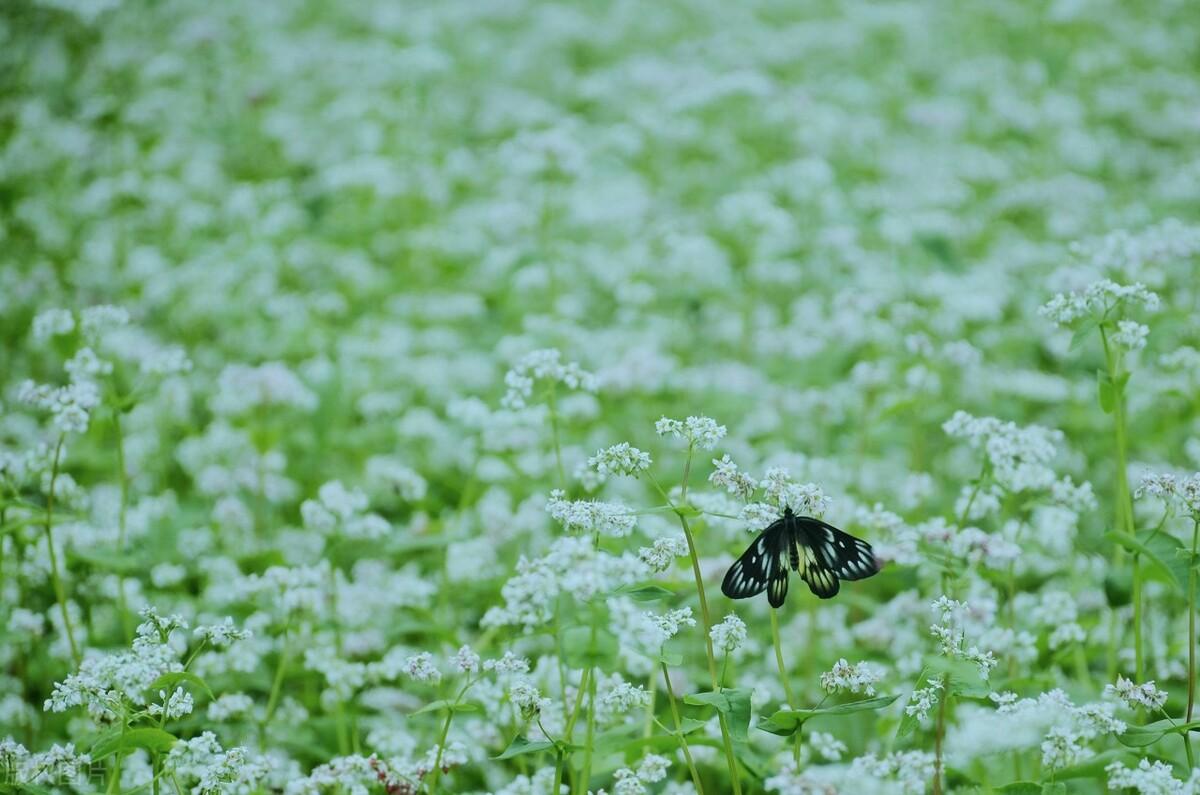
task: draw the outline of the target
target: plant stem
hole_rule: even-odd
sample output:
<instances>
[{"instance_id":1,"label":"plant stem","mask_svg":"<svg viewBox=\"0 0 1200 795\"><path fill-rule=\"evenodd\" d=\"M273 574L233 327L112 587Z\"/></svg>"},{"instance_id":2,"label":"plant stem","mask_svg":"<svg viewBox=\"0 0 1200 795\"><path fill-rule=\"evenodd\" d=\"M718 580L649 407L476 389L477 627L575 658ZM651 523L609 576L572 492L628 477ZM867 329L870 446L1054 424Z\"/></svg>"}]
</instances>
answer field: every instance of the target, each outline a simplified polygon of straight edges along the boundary
<instances>
[{"instance_id":1,"label":"plant stem","mask_svg":"<svg viewBox=\"0 0 1200 795\"><path fill-rule=\"evenodd\" d=\"M439 737L434 767L429 783L430 794L436 792L437 783L440 779L443 755L449 731L455 711L468 689L473 685L469 678L455 698L454 702L447 710L447 714Z\"/></svg>"},{"instance_id":2,"label":"plant stem","mask_svg":"<svg viewBox=\"0 0 1200 795\"><path fill-rule=\"evenodd\" d=\"M550 389L548 403L556 465L559 483L559 488L565 490L567 486L567 480L563 464L559 428L559 417L557 409L556 390Z\"/></svg>"},{"instance_id":3,"label":"plant stem","mask_svg":"<svg viewBox=\"0 0 1200 795\"><path fill-rule=\"evenodd\" d=\"M660 665L666 686L673 719L680 742L681 748L694 784L699 795L703 795L703 789L698 771L693 760L687 740L682 728L682 723L677 702L666 663L660 663Z\"/></svg>"},{"instance_id":4,"label":"plant stem","mask_svg":"<svg viewBox=\"0 0 1200 795\"><path fill-rule=\"evenodd\" d=\"M76 667L80 665L81 659L68 612L66 595L59 569L52 530L55 486L59 471L61 452L66 434L60 434L54 452L51 474L47 496L45 530L51 568L52 585L55 592L73 660Z\"/></svg>"},{"instance_id":5,"label":"plant stem","mask_svg":"<svg viewBox=\"0 0 1200 795\"><path fill-rule=\"evenodd\" d=\"M1106 362L1108 378L1113 390L1113 412L1117 453L1117 516L1127 534L1135 536L1132 502L1128 481L1128 457L1124 393L1124 385L1118 385L1121 374L1121 360L1109 345L1105 328L1102 323L1100 330ZM1140 684L1144 679L1144 661L1142 637L1142 580L1139 557L1136 553L1132 556L1133 574L1132 592L1133 610L1133 624L1135 659L1135 678Z\"/></svg>"},{"instance_id":6,"label":"plant stem","mask_svg":"<svg viewBox=\"0 0 1200 795\"><path fill-rule=\"evenodd\" d=\"M122 412L115 406L113 412L113 422L116 438L116 450L119 484L118 535L117 551L119 555L124 555L127 531L127 517L129 486L126 464L123 428L120 417ZM118 574L118 597L122 628L127 643L132 642L133 630L129 615L125 579L123 575Z\"/></svg>"},{"instance_id":7,"label":"plant stem","mask_svg":"<svg viewBox=\"0 0 1200 795\"><path fill-rule=\"evenodd\" d=\"M584 669L574 705L564 731L562 742L567 745L571 744L574 727L577 721L584 694L589 689L592 671L592 667ZM565 755L562 748L558 749L554 786L552 792L556 795L560 792L565 764ZM564 682L564 696L565 694L565 680Z\"/></svg>"},{"instance_id":8,"label":"plant stem","mask_svg":"<svg viewBox=\"0 0 1200 795\"><path fill-rule=\"evenodd\" d=\"M770 613L771 628L776 661L782 685L789 708L796 710L799 706L791 687L782 652L781 639L778 617L778 609L771 607ZM794 739L794 755L797 772L799 772L802 740L798 730Z\"/></svg>"},{"instance_id":9,"label":"plant stem","mask_svg":"<svg viewBox=\"0 0 1200 795\"><path fill-rule=\"evenodd\" d=\"M1188 693L1185 722L1191 723L1195 704L1196 682L1196 578L1196 559L1200 537L1200 515L1193 515L1193 533L1189 571L1187 599L1188 607ZM1195 767L1192 763L1192 752L1189 731L1184 734L1185 747L1188 753L1189 767Z\"/></svg>"},{"instance_id":10,"label":"plant stem","mask_svg":"<svg viewBox=\"0 0 1200 795\"><path fill-rule=\"evenodd\" d=\"M710 677L713 691L719 691L720 687L716 665L714 649L710 632L712 624L703 582L703 577L693 536L686 515L677 511L687 543L702 614L704 636ZM741 787L728 724L724 713L717 712L722 735L724 750L731 777L734 795L741 795ZM693 450L693 446L689 445L683 480L681 501L685 503Z\"/></svg>"},{"instance_id":11,"label":"plant stem","mask_svg":"<svg viewBox=\"0 0 1200 795\"><path fill-rule=\"evenodd\" d=\"M946 691L946 678L943 676L943 687L940 693L935 739L935 769L932 790L933 795L942 795L943 791L942 779L943 775L943 743L944 739L946 706L949 695Z\"/></svg>"},{"instance_id":12,"label":"plant stem","mask_svg":"<svg viewBox=\"0 0 1200 795\"><path fill-rule=\"evenodd\" d=\"M260 726L260 733L265 733L266 728L270 721L277 706L290 653L288 627L285 626L283 633L277 666L265 713Z\"/></svg>"},{"instance_id":13,"label":"plant stem","mask_svg":"<svg viewBox=\"0 0 1200 795\"><path fill-rule=\"evenodd\" d=\"M587 719L583 769L579 784L583 795L587 795L591 777L596 714L596 684L597 678L593 668L589 683L589 705Z\"/></svg>"}]
</instances>

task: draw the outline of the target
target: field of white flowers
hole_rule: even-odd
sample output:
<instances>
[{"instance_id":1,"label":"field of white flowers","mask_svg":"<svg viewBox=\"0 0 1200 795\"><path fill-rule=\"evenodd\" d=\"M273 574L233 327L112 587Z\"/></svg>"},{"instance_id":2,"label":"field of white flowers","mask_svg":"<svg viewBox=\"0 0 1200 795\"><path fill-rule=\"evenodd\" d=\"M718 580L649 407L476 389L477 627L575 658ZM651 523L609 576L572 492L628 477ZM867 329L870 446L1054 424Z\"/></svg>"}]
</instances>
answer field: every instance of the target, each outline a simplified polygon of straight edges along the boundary
<instances>
[{"instance_id":1,"label":"field of white flowers","mask_svg":"<svg viewBox=\"0 0 1200 795\"><path fill-rule=\"evenodd\" d=\"M888 0L589 2L200 2L196 0L8 0L0 15L0 792L599 795L1200 793L1195 744L1200 490L1200 14L1192 2ZM728 567L788 506L870 542L883 570L820 601L795 574L784 606L722 595Z\"/></svg>"}]
</instances>

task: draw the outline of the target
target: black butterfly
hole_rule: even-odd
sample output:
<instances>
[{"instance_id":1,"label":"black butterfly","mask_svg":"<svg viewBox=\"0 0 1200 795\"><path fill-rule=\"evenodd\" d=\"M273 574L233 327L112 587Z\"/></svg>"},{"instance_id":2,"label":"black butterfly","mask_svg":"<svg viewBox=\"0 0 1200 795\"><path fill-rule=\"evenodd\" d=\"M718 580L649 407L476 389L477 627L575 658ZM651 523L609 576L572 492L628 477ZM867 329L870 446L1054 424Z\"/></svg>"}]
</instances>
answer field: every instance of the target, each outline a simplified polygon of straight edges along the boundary
<instances>
[{"instance_id":1,"label":"black butterfly","mask_svg":"<svg viewBox=\"0 0 1200 795\"><path fill-rule=\"evenodd\" d=\"M860 580L876 574L881 568L869 544L818 519L794 515L790 507L785 509L784 516L767 527L729 569L722 583L722 592L731 599L749 598L767 589L770 606L778 608L783 605L788 589L789 567L799 573L814 594L823 599L831 598L839 592L839 580Z\"/></svg>"}]
</instances>

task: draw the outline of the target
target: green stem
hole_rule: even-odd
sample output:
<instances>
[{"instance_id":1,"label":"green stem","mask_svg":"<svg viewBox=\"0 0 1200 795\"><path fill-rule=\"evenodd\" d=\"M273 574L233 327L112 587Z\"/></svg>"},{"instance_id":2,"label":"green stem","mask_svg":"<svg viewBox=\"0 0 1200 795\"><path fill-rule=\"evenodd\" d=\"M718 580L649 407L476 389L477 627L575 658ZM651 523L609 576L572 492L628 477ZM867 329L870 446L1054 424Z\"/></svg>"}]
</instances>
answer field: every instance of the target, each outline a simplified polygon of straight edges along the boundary
<instances>
[{"instance_id":1,"label":"green stem","mask_svg":"<svg viewBox=\"0 0 1200 795\"><path fill-rule=\"evenodd\" d=\"M660 663L661 668L666 687L675 728L680 741L681 750L684 756L694 785L699 795L703 795L703 786L684 733L678 705L666 663Z\"/></svg>"},{"instance_id":2,"label":"green stem","mask_svg":"<svg viewBox=\"0 0 1200 795\"><path fill-rule=\"evenodd\" d=\"M1101 323L1100 330L1105 357L1108 378L1113 390L1113 410L1117 460L1117 517L1130 537L1135 535L1131 493L1128 482L1128 448L1123 385L1118 385L1121 377L1121 357L1110 347L1105 328ZM1138 554L1133 556L1133 623L1136 682L1144 681L1144 661L1142 635L1142 579Z\"/></svg>"},{"instance_id":3,"label":"green stem","mask_svg":"<svg viewBox=\"0 0 1200 795\"><path fill-rule=\"evenodd\" d=\"M127 515L129 486L126 466L125 447L120 408L113 407L113 422L116 438L116 450L119 484L118 537L117 551L119 555L124 555L127 532ZM125 577L118 573L118 604L122 629L127 644L131 642L133 637L133 628L129 613Z\"/></svg>"},{"instance_id":4,"label":"green stem","mask_svg":"<svg viewBox=\"0 0 1200 795\"><path fill-rule=\"evenodd\" d=\"M935 739L935 767L932 791L933 795L942 795L943 791L942 779L943 775L943 746L945 727L946 707L949 695L946 691L947 680L943 676L943 686L940 693Z\"/></svg>"},{"instance_id":5,"label":"green stem","mask_svg":"<svg viewBox=\"0 0 1200 795\"><path fill-rule=\"evenodd\" d=\"M449 732L455 712L467 690L472 686L473 682L469 678L455 698L454 702L447 710L447 714L439 737L434 767L429 783L430 794L436 792L437 784L440 779L443 755Z\"/></svg>"},{"instance_id":6,"label":"green stem","mask_svg":"<svg viewBox=\"0 0 1200 795\"><path fill-rule=\"evenodd\" d=\"M687 518L683 513L677 512L688 547L701 610L708 665L713 692L719 691L720 687L715 658L714 649L710 632L712 625L696 545ZM726 759L729 768L734 795L741 795L741 787L736 760L733 750L732 740L725 715L719 712L718 716ZM683 480L681 502L686 502L686 495L693 451L693 446L689 445Z\"/></svg>"},{"instance_id":7,"label":"green stem","mask_svg":"<svg viewBox=\"0 0 1200 795\"><path fill-rule=\"evenodd\" d=\"M790 683L783 656L777 608L771 607L770 614L771 628L776 661L782 685L789 708L796 710L799 706ZM801 735L798 731L795 736L794 749L794 755L797 773L799 772L801 755Z\"/></svg>"},{"instance_id":8,"label":"green stem","mask_svg":"<svg viewBox=\"0 0 1200 795\"><path fill-rule=\"evenodd\" d=\"M59 471L61 452L66 434L60 434L54 452L51 474L47 496L45 530L51 568L52 585L55 592L73 660L76 667L80 666L81 658L68 613L66 593L60 574L52 530L55 486Z\"/></svg>"},{"instance_id":9,"label":"green stem","mask_svg":"<svg viewBox=\"0 0 1200 795\"><path fill-rule=\"evenodd\" d=\"M1188 605L1188 692L1185 722L1191 723L1195 704L1196 680L1196 568L1196 558L1200 541L1200 515L1193 515L1193 533L1189 571L1187 599ZM1189 730L1183 735L1190 768L1194 768Z\"/></svg>"},{"instance_id":10,"label":"green stem","mask_svg":"<svg viewBox=\"0 0 1200 795\"><path fill-rule=\"evenodd\" d=\"M589 685L589 706L587 719L583 769L579 784L581 791L585 795L589 792L589 786L591 777L596 715L596 684L597 678L593 668L593 674L590 678Z\"/></svg>"},{"instance_id":11,"label":"green stem","mask_svg":"<svg viewBox=\"0 0 1200 795\"><path fill-rule=\"evenodd\" d=\"M584 694L589 689L592 671L590 667L584 669L574 705L564 731L562 742L569 745L573 738L573 731L578 718ZM555 782L552 792L558 794L561 790L565 761L565 756L560 746L558 752L556 762Z\"/></svg>"},{"instance_id":12,"label":"green stem","mask_svg":"<svg viewBox=\"0 0 1200 795\"><path fill-rule=\"evenodd\" d=\"M559 488L565 490L567 486L567 480L563 463L561 448L559 425L559 416L557 411L556 390L552 389L549 394L548 403L556 465L559 483Z\"/></svg>"},{"instance_id":13,"label":"green stem","mask_svg":"<svg viewBox=\"0 0 1200 795\"><path fill-rule=\"evenodd\" d=\"M281 694L282 685L290 655L289 634L289 626L285 625L283 633L277 666L265 713L260 726L260 734L264 733L267 726L271 720L278 705L278 701Z\"/></svg>"}]
</instances>

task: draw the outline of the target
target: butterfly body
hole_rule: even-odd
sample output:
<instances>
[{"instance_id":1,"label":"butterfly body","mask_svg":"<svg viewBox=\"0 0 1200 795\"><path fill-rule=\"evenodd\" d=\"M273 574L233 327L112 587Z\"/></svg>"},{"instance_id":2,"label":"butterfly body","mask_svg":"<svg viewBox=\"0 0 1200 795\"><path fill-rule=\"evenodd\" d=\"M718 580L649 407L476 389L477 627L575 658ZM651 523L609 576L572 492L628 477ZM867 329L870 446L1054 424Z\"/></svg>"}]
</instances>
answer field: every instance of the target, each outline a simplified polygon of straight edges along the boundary
<instances>
[{"instance_id":1,"label":"butterfly body","mask_svg":"<svg viewBox=\"0 0 1200 795\"><path fill-rule=\"evenodd\" d=\"M722 593L733 599L748 598L766 590L771 607L781 607L786 597L790 571L796 571L814 594L823 599L831 598L839 592L841 580L851 581L869 577L878 572L880 567L869 544L818 519L795 515L789 506L782 517L767 527L729 569L722 584Z\"/></svg>"}]
</instances>

